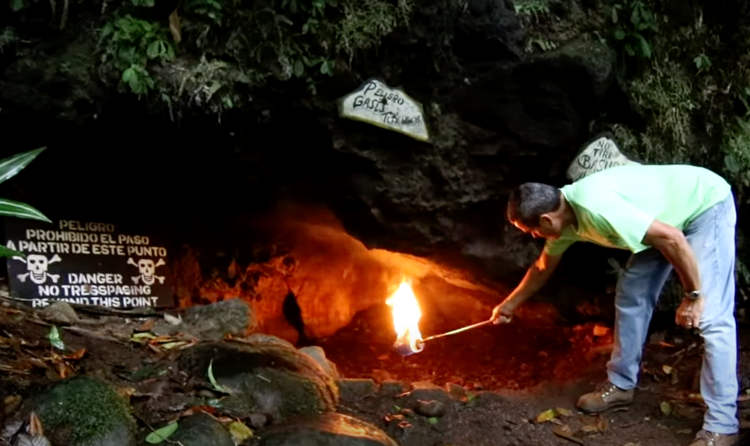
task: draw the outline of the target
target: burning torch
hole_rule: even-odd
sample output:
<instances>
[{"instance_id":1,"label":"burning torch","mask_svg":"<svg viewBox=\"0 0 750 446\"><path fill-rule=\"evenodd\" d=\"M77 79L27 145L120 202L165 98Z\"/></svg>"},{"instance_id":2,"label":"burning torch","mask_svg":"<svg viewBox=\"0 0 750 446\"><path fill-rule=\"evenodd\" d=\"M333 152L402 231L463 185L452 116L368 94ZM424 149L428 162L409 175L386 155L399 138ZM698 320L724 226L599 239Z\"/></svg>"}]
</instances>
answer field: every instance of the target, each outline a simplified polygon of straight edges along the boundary
<instances>
[{"instance_id":1,"label":"burning torch","mask_svg":"<svg viewBox=\"0 0 750 446\"><path fill-rule=\"evenodd\" d=\"M492 324L492 320L487 320L456 329L446 332L422 338L418 325L419 320L421 317L421 311L415 296L408 282L403 281L397 290L385 303L391 306L394 320L394 326L397 334L397 338L394 344L394 349L403 356L407 356L422 351L426 342L444 337L453 335L477 328Z\"/></svg>"}]
</instances>

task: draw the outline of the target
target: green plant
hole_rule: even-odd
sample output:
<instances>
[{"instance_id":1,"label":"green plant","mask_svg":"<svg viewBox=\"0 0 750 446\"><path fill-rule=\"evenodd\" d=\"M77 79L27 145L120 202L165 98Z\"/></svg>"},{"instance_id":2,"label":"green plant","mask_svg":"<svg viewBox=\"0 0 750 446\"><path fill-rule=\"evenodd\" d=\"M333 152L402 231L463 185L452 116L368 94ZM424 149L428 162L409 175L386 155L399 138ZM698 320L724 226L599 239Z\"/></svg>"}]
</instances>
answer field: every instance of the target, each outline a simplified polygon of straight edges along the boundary
<instances>
[{"instance_id":1,"label":"green plant","mask_svg":"<svg viewBox=\"0 0 750 446\"><path fill-rule=\"evenodd\" d=\"M733 183L744 188L750 188L750 118L746 117L737 117L734 125L729 127L725 135L721 148L724 155L724 167L730 178Z\"/></svg>"},{"instance_id":2,"label":"green plant","mask_svg":"<svg viewBox=\"0 0 750 446\"><path fill-rule=\"evenodd\" d=\"M642 0L635 0L622 3L616 3L611 9L611 18L612 22L615 27L613 34L614 39L623 49L628 56L648 58L652 57L652 46L648 39L649 32L653 32L657 30L657 25L656 16ZM627 20L621 20L622 13L629 17Z\"/></svg>"},{"instance_id":3,"label":"green plant","mask_svg":"<svg viewBox=\"0 0 750 446\"><path fill-rule=\"evenodd\" d=\"M215 0L187 0L184 7L186 12L189 14L193 14L197 16L209 19L213 24L220 25L223 18L223 7L222 2Z\"/></svg>"},{"instance_id":4,"label":"green plant","mask_svg":"<svg viewBox=\"0 0 750 446\"><path fill-rule=\"evenodd\" d=\"M515 13L523 19L529 19L533 18L534 22L539 22L540 17L550 14L550 8L547 0L515 0L513 4Z\"/></svg>"},{"instance_id":5,"label":"green plant","mask_svg":"<svg viewBox=\"0 0 750 446\"><path fill-rule=\"evenodd\" d=\"M174 60L175 49L169 37L169 31L163 26L157 23L135 18L130 15L125 15L107 23L102 29L100 35L100 45L106 42L104 49L104 62L111 62L120 73L120 80L129 87L131 91L139 96L148 92L154 88L154 81L148 69L150 63Z\"/></svg>"},{"instance_id":6,"label":"green plant","mask_svg":"<svg viewBox=\"0 0 750 446\"><path fill-rule=\"evenodd\" d=\"M701 53L693 59L693 61L699 73L703 71L707 71L711 66L711 61L709 57L705 53Z\"/></svg>"},{"instance_id":7,"label":"green plant","mask_svg":"<svg viewBox=\"0 0 750 446\"><path fill-rule=\"evenodd\" d=\"M46 148L41 148L17 154L0 161L0 184L14 176L25 167ZM51 221L39 211L27 204L0 198L0 215L22 218L33 219L49 222ZM6 257L24 254L10 249L4 246L0 245L0 257Z\"/></svg>"},{"instance_id":8,"label":"green plant","mask_svg":"<svg viewBox=\"0 0 750 446\"><path fill-rule=\"evenodd\" d=\"M0 32L0 54L2 54L5 48L9 46L18 40L18 38L13 28L7 27Z\"/></svg>"},{"instance_id":9,"label":"green plant","mask_svg":"<svg viewBox=\"0 0 750 446\"><path fill-rule=\"evenodd\" d=\"M529 39L525 48L525 52L529 53L533 52L535 44L542 52L550 51L556 49L558 45L554 42L548 39L542 38L538 38L534 37Z\"/></svg>"}]
</instances>

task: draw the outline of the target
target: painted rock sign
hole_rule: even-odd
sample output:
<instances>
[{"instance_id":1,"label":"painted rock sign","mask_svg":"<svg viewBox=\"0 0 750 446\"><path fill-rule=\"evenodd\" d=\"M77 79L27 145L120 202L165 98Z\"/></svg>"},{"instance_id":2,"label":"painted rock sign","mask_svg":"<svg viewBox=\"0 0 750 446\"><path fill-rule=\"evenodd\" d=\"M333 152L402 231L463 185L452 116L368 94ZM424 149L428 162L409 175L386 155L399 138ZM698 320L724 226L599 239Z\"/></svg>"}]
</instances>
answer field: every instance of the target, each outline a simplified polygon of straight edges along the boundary
<instances>
[{"instance_id":1,"label":"painted rock sign","mask_svg":"<svg viewBox=\"0 0 750 446\"><path fill-rule=\"evenodd\" d=\"M601 135L584 145L584 147L569 166L566 174L570 180L575 181L593 173L601 171L608 168L632 163L636 163L623 155L613 140L609 135Z\"/></svg>"},{"instance_id":2,"label":"painted rock sign","mask_svg":"<svg viewBox=\"0 0 750 446\"><path fill-rule=\"evenodd\" d=\"M377 79L370 79L355 91L339 100L339 112L340 116L369 123L384 128L396 131L422 141L429 141L429 136L424 117L422 105L411 98L401 90L392 88Z\"/></svg>"},{"instance_id":3,"label":"painted rock sign","mask_svg":"<svg viewBox=\"0 0 750 446\"><path fill-rule=\"evenodd\" d=\"M49 224L9 218L6 222L6 247L24 253L25 257L17 256L6 259L11 295L16 298L26 300L34 307L44 307L59 300L79 304L118 308L168 306L173 304L172 287L166 269L168 255L167 248L152 236L122 232L114 224L61 220Z\"/></svg>"}]
</instances>

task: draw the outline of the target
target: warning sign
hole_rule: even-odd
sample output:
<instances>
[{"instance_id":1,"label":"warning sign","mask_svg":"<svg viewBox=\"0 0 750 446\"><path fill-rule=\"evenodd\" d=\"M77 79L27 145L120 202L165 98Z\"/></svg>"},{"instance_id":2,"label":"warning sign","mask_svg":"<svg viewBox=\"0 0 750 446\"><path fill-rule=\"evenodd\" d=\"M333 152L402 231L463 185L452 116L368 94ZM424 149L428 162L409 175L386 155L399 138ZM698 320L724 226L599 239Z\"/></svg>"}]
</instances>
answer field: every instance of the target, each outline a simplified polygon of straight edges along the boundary
<instances>
[{"instance_id":1,"label":"warning sign","mask_svg":"<svg viewBox=\"0 0 750 446\"><path fill-rule=\"evenodd\" d=\"M25 257L17 256L6 259L11 295L19 299L27 300L33 307L44 307L56 301L65 301L78 304L118 308L169 306L173 304L173 294L166 270L168 255L166 246L153 236L121 231L115 224L66 220L59 220L50 224L9 218L6 222L6 247L24 253Z\"/></svg>"}]
</instances>

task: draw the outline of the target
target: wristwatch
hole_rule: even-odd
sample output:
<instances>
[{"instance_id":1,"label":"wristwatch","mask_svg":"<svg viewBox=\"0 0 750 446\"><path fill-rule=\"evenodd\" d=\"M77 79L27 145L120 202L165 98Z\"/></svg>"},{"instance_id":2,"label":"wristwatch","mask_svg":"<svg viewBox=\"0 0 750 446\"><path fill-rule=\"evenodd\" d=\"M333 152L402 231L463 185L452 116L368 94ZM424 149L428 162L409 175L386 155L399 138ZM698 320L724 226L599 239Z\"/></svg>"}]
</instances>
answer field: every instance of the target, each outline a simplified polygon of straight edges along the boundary
<instances>
[{"instance_id":1,"label":"wristwatch","mask_svg":"<svg viewBox=\"0 0 750 446\"><path fill-rule=\"evenodd\" d=\"M692 291L687 291L684 293L684 297L689 300L697 300L701 295L701 291L699 290L694 290Z\"/></svg>"}]
</instances>

